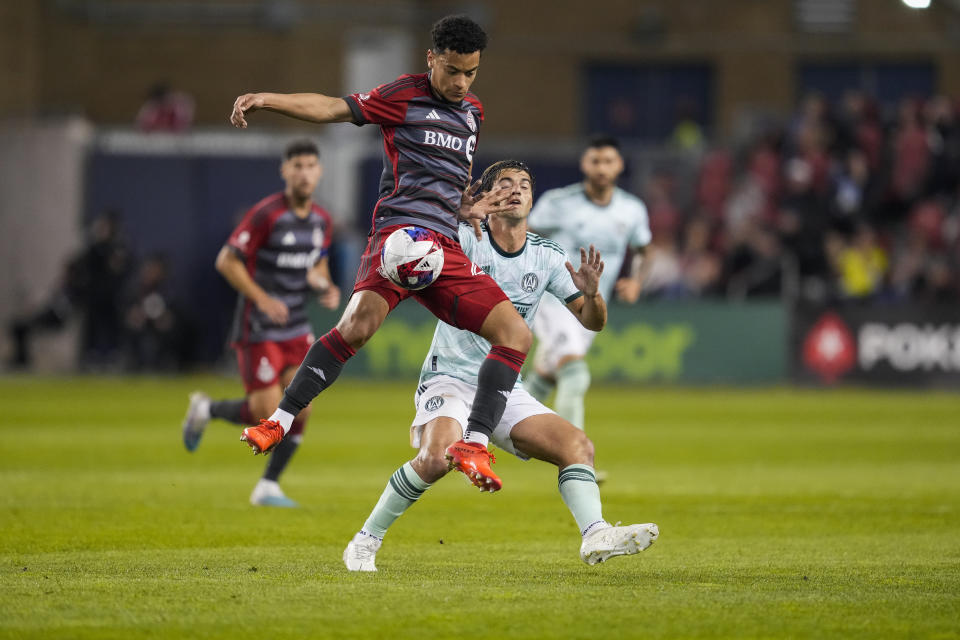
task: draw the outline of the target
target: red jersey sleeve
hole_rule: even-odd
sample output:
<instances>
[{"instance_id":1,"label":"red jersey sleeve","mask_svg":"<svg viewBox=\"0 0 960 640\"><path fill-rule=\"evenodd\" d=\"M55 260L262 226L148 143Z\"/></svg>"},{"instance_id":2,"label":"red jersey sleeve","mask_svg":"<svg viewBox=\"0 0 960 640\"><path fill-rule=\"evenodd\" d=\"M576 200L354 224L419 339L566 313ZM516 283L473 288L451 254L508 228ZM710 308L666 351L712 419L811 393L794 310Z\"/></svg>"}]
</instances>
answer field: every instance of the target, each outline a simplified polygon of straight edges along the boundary
<instances>
[{"instance_id":1,"label":"red jersey sleeve","mask_svg":"<svg viewBox=\"0 0 960 640\"><path fill-rule=\"evenodd\" d=\"M236 253L245 258L254 254L265 242L269 235L269 229L272 222L269 207L258 206L248 211L229 237L226 244Z\"/></svg>"},{"instance_id":2,"label":"red jersey sleeve","mask_svg":"<svg viewBox=\"0 0 960 640\"><path fill-rule=\"evenodd\" d=\"M368 124L391 125L399 125L404 123L409 99L419 91L418 87L423 84L423 79L422 75L404 75L393 82L381 85L368 92L360 92L344 97L353 114L353 122L358 125Z\"/></svg>"}]
</instances>

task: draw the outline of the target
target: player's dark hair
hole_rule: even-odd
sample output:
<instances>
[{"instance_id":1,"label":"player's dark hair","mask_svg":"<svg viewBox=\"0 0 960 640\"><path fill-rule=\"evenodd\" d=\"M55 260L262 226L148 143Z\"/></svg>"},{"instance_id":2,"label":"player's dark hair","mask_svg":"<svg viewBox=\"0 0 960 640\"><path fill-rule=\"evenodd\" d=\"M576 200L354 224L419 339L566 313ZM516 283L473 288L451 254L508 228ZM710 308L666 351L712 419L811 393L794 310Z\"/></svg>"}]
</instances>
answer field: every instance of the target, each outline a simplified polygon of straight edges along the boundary
<instances>
[{"instance_id":1,"label":"player's dark hair","mask_svg":"<svg viewBox=\"0 0 960 640\"><path fill-rule=\"evenodd\" d=\"M318 146L310 140L306 139L300 139L292 142L287 146L284 152L284 159L288 160L294 157L302 155L313 155L319 158L320 154Z\"/></svg>"},{"instance_id":2,"label":"player's dark hair","mask_svg":"<svg viewBox=\"0 0 960 640\"><path fill-rule=\"evenodd\" d=\"M507 170L516 170L525 172L530 177L531 187L531 191L535 190L535 179L533 174L527 164L520 160L508 159L499 161L489 166L483 173L480 179L481 183L480 191L483 193L489 192L493 190L501 174Z\"/></svg>"},{"instance_id":3,"label":"player's dark hair","mask_svg":"<svg viewBox=\"0 0 960 640\"><path fill-rule=\"evenodd\" d=\"M447 50L462 54L468 54L478 51L483 51L487 45L487 35L480 25L466 15L451 15L438 20L433 26L431 32L434 53L440 54Z\"/></svg>"},{"instance_id":4,"label":"player's dark hair","mask_svg":"<svg viewBox=\"0 0 960 640\"><path fill-rule=\"evenodd\" d=\"M619 152L621 149L619 140L612 136L604 134L597 134L589 139L586 149L596 149L608 147L611 147L615 149Z\"/></svg>"}]
</instances>

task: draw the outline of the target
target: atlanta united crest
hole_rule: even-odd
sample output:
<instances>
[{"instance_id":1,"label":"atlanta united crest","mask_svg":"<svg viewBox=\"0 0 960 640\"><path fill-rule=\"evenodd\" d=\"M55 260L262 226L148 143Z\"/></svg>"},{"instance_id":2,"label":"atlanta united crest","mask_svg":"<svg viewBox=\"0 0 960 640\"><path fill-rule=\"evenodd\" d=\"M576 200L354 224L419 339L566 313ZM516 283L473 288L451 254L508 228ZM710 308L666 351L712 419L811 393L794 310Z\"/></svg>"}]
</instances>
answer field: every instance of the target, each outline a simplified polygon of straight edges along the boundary
<instances>
[{"instance_id":1,"label":"atlanta united crest","mask_svg":"<svg viewBox=\"0 0 960 640\"><path fill-rule=\"evenodd\" d=\"M524 292L533 292L537 289L539 282L538 276L532 272L528 272L521 278L521 287Z\"/></svg>"}]
</instances>

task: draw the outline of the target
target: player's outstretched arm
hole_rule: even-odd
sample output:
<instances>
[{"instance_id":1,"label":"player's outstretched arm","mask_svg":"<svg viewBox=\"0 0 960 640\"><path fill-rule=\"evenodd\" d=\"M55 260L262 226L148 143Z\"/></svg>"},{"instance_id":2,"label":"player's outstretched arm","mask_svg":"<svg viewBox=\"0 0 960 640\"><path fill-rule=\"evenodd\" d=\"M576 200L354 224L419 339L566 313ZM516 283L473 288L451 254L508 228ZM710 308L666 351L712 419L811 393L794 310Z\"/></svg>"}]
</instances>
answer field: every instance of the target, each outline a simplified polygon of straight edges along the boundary
<instances>
[{"instance_id":1,"label":"player's outstretched arm","mask_svg":"<svg viewBox=\"0 0 960 640\"><path fill-rule=\"evenodd\" d=\"M215 267L234 289L251 301L274 322L280 325L285 325L289 318L289 310L285 303L271 296L258 284L251 277L244 263L233 251L229 246L224 246L216 258Z\"/></svg>"},{"instance_id":2,"label":"player's outstretched arm","mask_svg":"<svg viewBox=\"0 0 960 640\"><path fill-rule=\"evenodd\" d=\"M316 123L350 122L353 116L345 100L315 93L282 94L276 93L247 93L236 98L229 121L237 128L247 128L246 115L258 110L273 111L289 117Z\"/></svg>"},{"instance_id":3,"label":"player's outstretched arm","mask_svg":"<svg viewBox=\"0 0 960 640\"><path fill-rule=\"evenodd\" d=\"M640 247L632 257L630 271L628 276L623 278L618 279L615 285L615 290L618 298L623 301L632 304L638 300L643 287L643 284L650 269L650 261L646 259L646 247Z\"/></svg>"},{"instance_id":4,"label":"player's outstretched arm","mask_svg":"<svg viewBox=\"0 0 960 640\"><path fill-rule=\"evenodd\" d=\"M567 306L585 328L595 331L599 331L605 326L607 318L607 311L605 301L599 291L599 283L604 267L600 253L591 244L588 250L580 248L581 261L580 268L575 271L569 260L565 265L575 285L584 295L570 302Z\"/></svg>"}]
</instances>

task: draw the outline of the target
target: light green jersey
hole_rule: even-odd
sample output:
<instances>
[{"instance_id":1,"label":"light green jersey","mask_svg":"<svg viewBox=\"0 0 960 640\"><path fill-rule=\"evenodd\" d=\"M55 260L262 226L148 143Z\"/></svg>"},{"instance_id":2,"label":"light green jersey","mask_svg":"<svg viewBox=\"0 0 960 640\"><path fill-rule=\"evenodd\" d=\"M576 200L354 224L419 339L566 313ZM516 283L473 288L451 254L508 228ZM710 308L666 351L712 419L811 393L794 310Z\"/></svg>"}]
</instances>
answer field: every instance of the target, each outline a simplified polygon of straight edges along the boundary
<instances>
[{"instance_id":1,"label":"light green jersey","mask_svg":"<svg viewBox=\"0 0 960 640\"><path fill-rule=\"evenodd\" d=\"M529 232L524 246L515 253L508 253L496 245L485 226L482 239L477 240L470 225L462 225L459 230L459 238L463 250L472 262L492 277L508 297L530 327L542 297L546 291L565 303L582 296L565 267L566 257L562 248L556 243ZM439 320L431 346L421 371L420 382L439 375L451 376L473 385L477 385L477 374L491 347L487 340L469 331L458 329ZM515 388L521 386L519 376Z\"/></svg>"},{"instance_id":2,"label":"light green jersey","mask_svg":"<svg viewBox=\"0 0 960 640\"><path fill-rule=\"evenodd\" d=\"M640 199L619 188L615 188L611 201L605 206L596 205L587 197L582 182L565 187L547 191L539 198L528 219L530 227L561 245L574 267L579 265L579 248L588 248L591 243L600 251L605 267L598 290L608 300L622 266L627 248L645 247L652 240L646 207Z\"/></svg>"}]
</instances>

